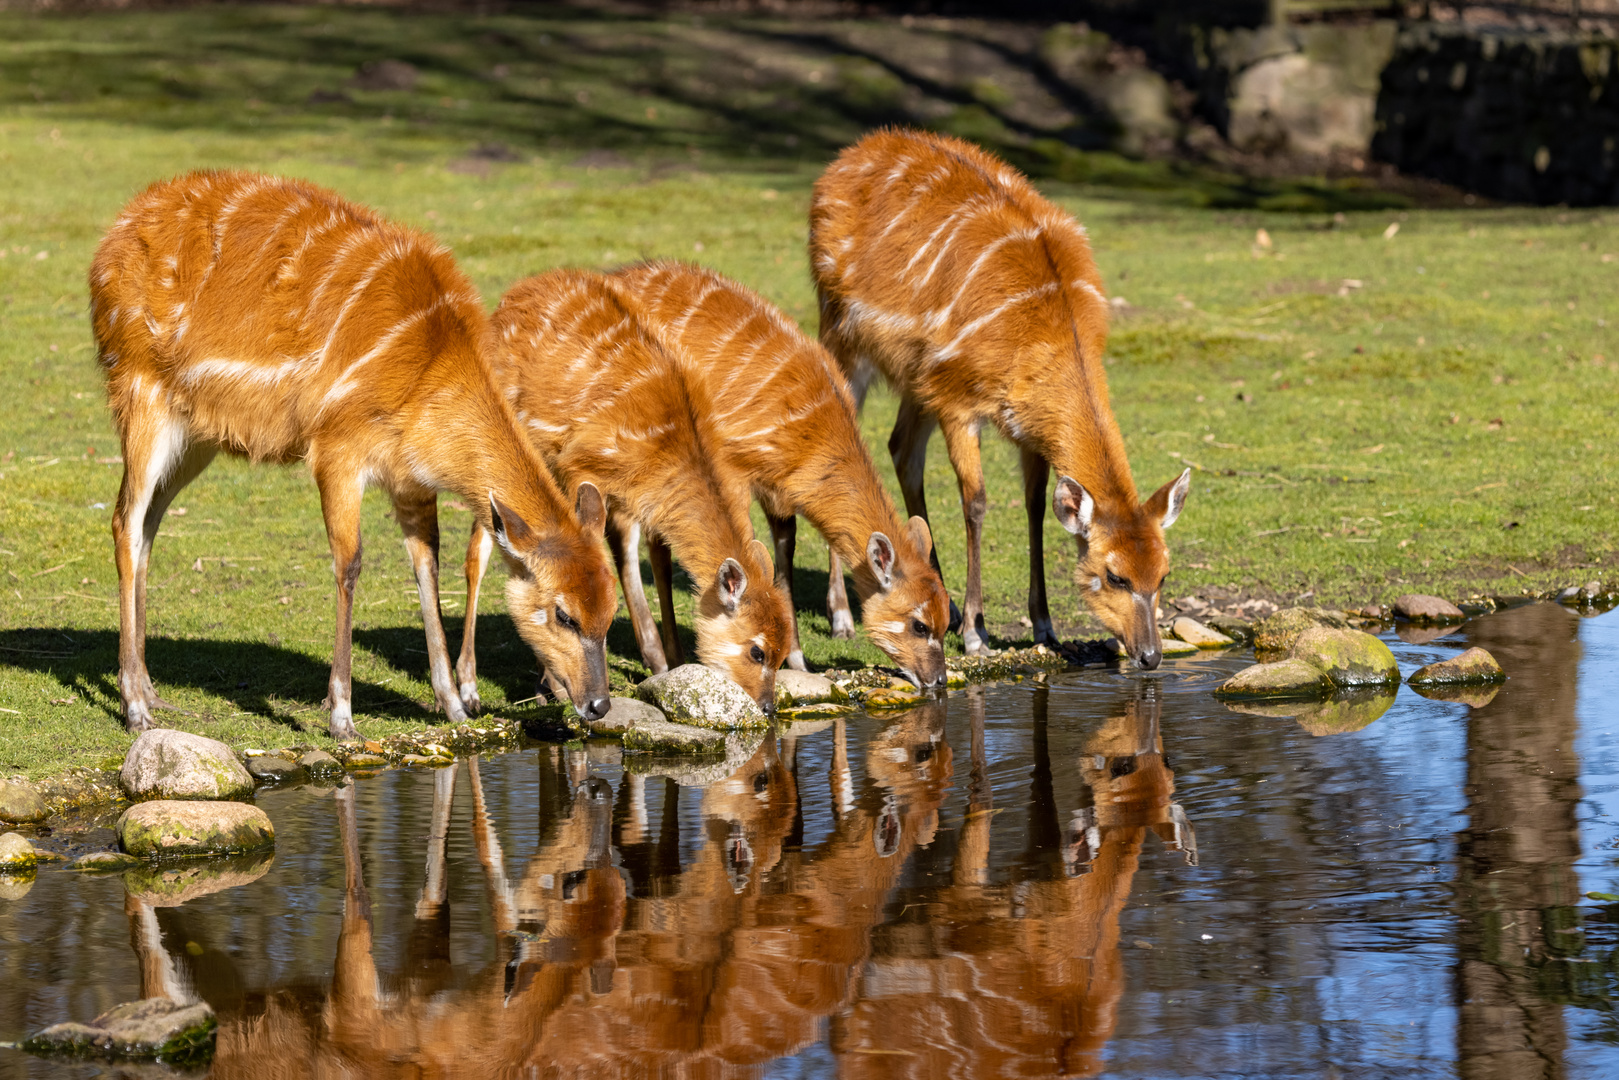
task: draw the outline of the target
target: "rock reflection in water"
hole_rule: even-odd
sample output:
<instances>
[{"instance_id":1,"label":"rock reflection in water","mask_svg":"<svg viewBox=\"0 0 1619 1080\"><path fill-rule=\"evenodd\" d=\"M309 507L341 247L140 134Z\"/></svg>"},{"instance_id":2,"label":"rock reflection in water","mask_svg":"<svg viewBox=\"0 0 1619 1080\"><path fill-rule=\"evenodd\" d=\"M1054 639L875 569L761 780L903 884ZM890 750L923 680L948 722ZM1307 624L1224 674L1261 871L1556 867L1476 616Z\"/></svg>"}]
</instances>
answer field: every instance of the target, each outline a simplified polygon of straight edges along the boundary
<instances>
[{"instance_id":1,"label":"rock reflection in water","mask_svg":"<svg viewBox=\"0 0 1619 1080\"><path fill-rule=\"evenodd\" d=\"M940 822L955 766L942 701L893 717L859 746L844 721L834 723L825 773L803 776L794 739L767 738L748 761L702 791L700 845L682 859L675 780L623 774L617 788L585 770L584 755L554 747L537 752L541 842L537 852L509 877L497 822L486 803L478 759L468 762L472 844L482 871L498 959L480 972L453 972L446 843L453 834L457 768L435 774L424 874L402 956L380 955L362 857L362 833L386 822L361 820L354 781L337 792L332 812L343 864L342 914L330 981L246 994L227 970L199 971L199 957L220 955L195 944L179 909L158 910L130 895L129 914L144 996L206 997L221 1011L214 1077L281 1075L731 1075L824 1042L844 1075L1086 1075L1098 1072L1124 986L1117 927L1148 831L1195 863L1195 843L1163 755L1156 688L1148 682L1081 740L1078 760L1050 761L1043 689L1035 694L1033 798L1026 857L1009 875L991 870L992 793L981 690L954 699L969 715L970 766L965 814L959 823ZM801 785L822 787L833 819L821 840L805 846ZM917 851L944 841L950 870L927 886L905 885ZM1084 804L1063 820L1053 795L1053 769L1083 777ZM661 824L649 825L647 785L664 785Z\"/></svg>"}]
</instances>

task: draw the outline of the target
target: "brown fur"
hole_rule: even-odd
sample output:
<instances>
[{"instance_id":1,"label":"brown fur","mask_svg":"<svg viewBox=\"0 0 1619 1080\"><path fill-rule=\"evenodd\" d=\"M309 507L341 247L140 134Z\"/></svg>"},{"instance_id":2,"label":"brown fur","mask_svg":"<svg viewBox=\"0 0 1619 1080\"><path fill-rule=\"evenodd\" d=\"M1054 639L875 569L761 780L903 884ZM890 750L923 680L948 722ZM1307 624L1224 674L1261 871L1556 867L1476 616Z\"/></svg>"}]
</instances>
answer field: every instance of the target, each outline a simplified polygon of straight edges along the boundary
<instances>
[{"instance_id":1,"label":"brown fur","mask_svg":"<svg viewBox=\"0 0 1619 1080\"><path fill-rule=\"evenodd\" d=\"M612 583L600 545L599 498L581 494L582 528L491 384L486 358L487 321L479 298L443 247L311 184L269 176L213 171L154 185L131 202L103 239L90 270L91 317L113 417L122 439L125 472L113 523L121 602L120 687L129 728L147 728L159 699L144 665L145 574L152 541L168 504L222 450L264 462L307 460L320 491L338 587L337 641L328 701L333 737L354 738L350 700L352 602L360 567L359 512L364 486L379 484L393 499L419 584L436 704L457 719L467 710L452 681L438 606L436 492L456 491L488 525L499 499L510 567L509 604L520 633L584 710L607 696L603 641L613 613ZM535 626L532 614L561 604L575 612L580 633L560 635Z\"/></svg>"},{"instance_id":2,"label":"brown fur","mask_svg":"<svg viewBox=\"0 0 1619 1080\"><path fill-rule=\"evenodd\" d=\"M653 262L630 267L615 273L671 348L689 384L703 388L714 406L709 419L725 469L745 479L764 507L775 535L777 579L790 593L795 515L802 514L825 536L834 553L851 567L868 635L920 686L941 686L945 676L942 644L948 623L948 597L929 559L933 545L924 520L902 521L877 475L860 433L854 400L831 358L772 304L744 287L710 270L675 262ZM829 599L835 633L853 635L846 602L841 570L834 568ZM878 533L889 542L894 556L888 566L870 556ZM790 666L803 669L795 621Z\"/></svg>"},{"instance_id":3,"label":"brown fur","mask_svg":"<svg viewBox=\"0 0 1619 1080\"><path fill-rule=\"evenodd\" d=\"M734 680L767 710L773 710L775 675L789 648L791 608L776 584L769 552L751 536L745 485L729 482L707 421L717 411L701 387L691 388L665 348L647 331L613 280L600 274L559 270L520 282L507 293L494 316L494 372L534 445L568 488L589 481L605 492L622 584L647 664L655 672L667 669L666 651L679 655L672 619L666 616L661 648L647 610L640 577L639 530L670 544L699 586L695 624L700 662ZM477 588L469 555L469 598Z\"/></svg>"},{"instance_id":4,"label":"brown fur","mask_svg":"<svg viewBox=\"0 0 1619 1080\"><path fill-rule=\"evenodd\" d=\"M810 255L821 304L821 337L861 395L876 371L901 393L904 404L890 446L910 512L925 515L921 478L927 440L935 423L942 431L960 484L968 531L968 565L963 634L969 653L985 649L979 545L986 500L977 433L991 423L1022 449L1031 552L1030 612L1038 641L1057 642L1046 606L1042 532L1047 475L1054 466L1061 477L1054 502L1060 521L1080 538L1078 576L1091 609L1144 667L1156 666L1161 652L1156 624L1157 593L1170 564L1161 533L1185 499L1186 474L1139 504L1109 400L1102 359L1106 341L1107 308L1084 231L1004 163L961 139L889 129L869 136L843 152L816 183L811 214ZM1080 521L1087 494L1094 513Z\"/></svg>"}]
</instances>

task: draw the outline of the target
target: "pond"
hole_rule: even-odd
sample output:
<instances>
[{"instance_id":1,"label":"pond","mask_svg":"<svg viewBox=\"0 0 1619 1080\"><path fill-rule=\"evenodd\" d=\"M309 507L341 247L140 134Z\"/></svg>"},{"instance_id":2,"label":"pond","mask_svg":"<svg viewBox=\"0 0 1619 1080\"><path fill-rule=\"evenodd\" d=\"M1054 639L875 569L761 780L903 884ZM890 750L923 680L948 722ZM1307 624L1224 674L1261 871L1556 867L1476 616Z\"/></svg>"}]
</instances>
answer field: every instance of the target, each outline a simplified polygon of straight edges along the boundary
<instances>
[{"instance_id":1,"label":"pond","mask_svg":"<svg viewBox=\"0 0 1619 1080\"><path fill-rule=\"evenodd\" d=\"M0 1039L148 995L207 1000L221 1018L212 1076L668 1076L1591 1077L1619 1075L1619 1028L1612 1010L1619 969L1619 871L1619 612L1586 619L1539 603L1489 615L1424 645L1386 635L1405 672L1476 643L1492 651L1512 677L1487 704L1432 702L1403 687L1387 711L1362 727L1230 711L1209 690L1250 658L1234 652L1166 662L1157 672L1094 669L966 691L914 710L791 729L727 769L621 757L615 748L540 745L435 771L393 770L335 787L260 792L279 833L274 860L231 864L215 881L87 876L45 868L25 895L0 900ZM0 1077L164 1076L162 1067L47 1061L0 1049ZM45 843L96 843L112 834L59 828Z\"/></svg>"}]
</instances>

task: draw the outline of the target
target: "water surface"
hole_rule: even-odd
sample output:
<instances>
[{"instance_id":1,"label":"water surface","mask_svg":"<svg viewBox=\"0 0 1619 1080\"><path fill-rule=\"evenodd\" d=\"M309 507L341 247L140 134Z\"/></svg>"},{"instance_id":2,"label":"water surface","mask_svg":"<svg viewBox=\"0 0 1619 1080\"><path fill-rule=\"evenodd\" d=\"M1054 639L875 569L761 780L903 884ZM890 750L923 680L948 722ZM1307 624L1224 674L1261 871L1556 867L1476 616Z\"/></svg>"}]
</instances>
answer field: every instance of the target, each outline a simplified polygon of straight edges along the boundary
<instances>
[{"instance_id":1,"label":"water surface","mask_svg":"<svg viewBox=\"0 0 1619 1080\"><path fill-rule=\"evenodd\" d=\"M1611 1007L1619 975L1618 905L1585 893L1619 893L1619 612L1586 620L1544 603L1495 614L1423 645L1388 637L1405 672L1476 643L1491 650L1513 678L1486 704L1431 702L1403 687L1387 712L1293 718L1228 711L1208 691L1249 657L1223 653L1167 663L1157 672L1087 670L1037 681L955 692L939 704L772 736L730 771L621 757L613 748L539 746L438 771L391 771L334 788L261 792L279 835L274 861L233 865L218 882L135 883L45 869L26 894L0 902L0 1039L150 994L208 1000L222 1023L212 1074L219 1077L374 1076L1452 1077L1515 1078L1619 1076L1619 1030ZM0 1078L120 1075L109 1064L45 1061L0 1050Z\"/></svg>"}]
</instances>

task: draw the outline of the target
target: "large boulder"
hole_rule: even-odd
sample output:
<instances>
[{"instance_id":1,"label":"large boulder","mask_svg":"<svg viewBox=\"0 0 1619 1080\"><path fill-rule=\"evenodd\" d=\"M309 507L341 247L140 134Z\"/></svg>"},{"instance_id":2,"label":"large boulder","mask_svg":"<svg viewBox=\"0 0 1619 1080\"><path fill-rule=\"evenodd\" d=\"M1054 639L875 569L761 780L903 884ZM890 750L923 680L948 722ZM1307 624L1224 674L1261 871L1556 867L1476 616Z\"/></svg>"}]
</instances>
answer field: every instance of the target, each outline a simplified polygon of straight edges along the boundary
<instances>
[{"instance_id":1,"label":"large boulder","mask_svg":"<svg viewBox=\"0 0 1619 1080\"><path fill-rule=\"evenodd\" d=\"M25 837L15 832L7 832L0 836L0 872L14 872L31 870L39 860L39 854Z\"/></svg>"},{"instance_id":2,"label":"large boulder","mask_svg":"<svg viewBox=\"0 0 1619 1080\"><path fill-rule=\"evenodd\" d=\"M1455 657L1424 666L1412 674L1407 681L1413 686L1451 684L1486 684L1504 681L1506 676L1500 665L1488 651L1478 647L1472 647Z\"/></svg>"},{"instance_id":3,"label":"large boulder","mask_svg":"<svg viewBox=\"0 0 1619 1080\"><path fill-rule=\"evenodd\" d=\"M273 846L275 833L271 821L263 811L249 804L225 801L156 800L135 805L121 815L116 824L122 846L127 853L143 858L216 855L256 851Z\"/></svg>"},{"instance_id":4,"label":"large boulder","mask_svg":"<svg viewBox=\"0 0 1619 1080\"><path fill-rule=\"evenodd\" d=\"M1331 691L1332 683L1322 671L1301 660L1287 659L1275 662L1255 664L1238 672L1214 690L1215 696L1228 699L1259 698L1285 698L1306 699L1323 697Z\"/></svg>"},{"instance_id":5,"label":"large boulder","mask_svg":"<svg viewBox=\"0 0 1619 1080\"><path fill-rule=\"evenodd\" d=\"M180 1003L164 998L150 998L115 1006L88 1024L68 1022L51 1026L22 1042L22 1050L41 1055L101 1056L127 1058L160 1058L167 1062L183 1062L207 1056L212 1051L217 1023L213 1010L204 1002Z\"/></svg>"},{"instance_id":6,"label":"large boulder","mask_svg":"<svg viewBox=\"0 0 1619 1080\"><path fill-rule=\"evenodd\" d=\"M1359 630L1314 627L1303 632L1294 643L1289 657L1309 664L1325 674L1338 688L1353 688L1398 684L1399 678L1398 667L1390 649L1377 638Z\"/></svg>"},{"instance_id":7,"label":"large boulder","mask_svg":"<svg viewBox=\"0 0 1619 1080\"><path fill-rule=\"evenodd\" d=\"M35 787L26 778L0 778L0 821L15 823L37 823L45 820L50 814L49 808Z\"/></svg>"},{"instance_id":8,"label":"large boulder","mask_svg":"<svg viewBox=\"0 0 1619 1080\"><path fill-rule=\"evenodd\" d=\"M1312 627L1349 628L1348 620L1338 613L1317 608L1292 607L1279 610L1254 625L1253 644L1258 653L1288 653L1300 635Z\"/></svg>"},{"instance_id":9,"label":"large boulder","mask_svg":"<svg viewBox=\"0 0 1619 1080\"><path fill-rule=\"evenodd\" d=\"M169 729L149 729L140 735L127 753L120 774L121 784L132 799L175 799L225 800L249 798L254 790L253 778L229 748L219 741L186 732Z\"/></svg>"},{"instance_id":10,"label":"large boulder","mask_svg":"<svg viewBox=\"0 0 1619 1080\"><path fill-rule=\"evenodd\" d=\"M660 710L670 721L715 730L754 729L768 727L768 718L755 702L734 682L702 665L686 664L648 678L636 687L636 697Z\"/></svg>"},{"instance_id":11,"label":"large boulder","mask_svg":"<svg viewBox=\"0 0 1619 1080\"><path fill-rule=\"evenodd\" d=\"M1394 600L1393 611L1397 619L1425 623L1448 624L1462 621L1466 615L1457 606L1442 598L1419 594L1405 594Z\"/></svg>"}]
</instances>

